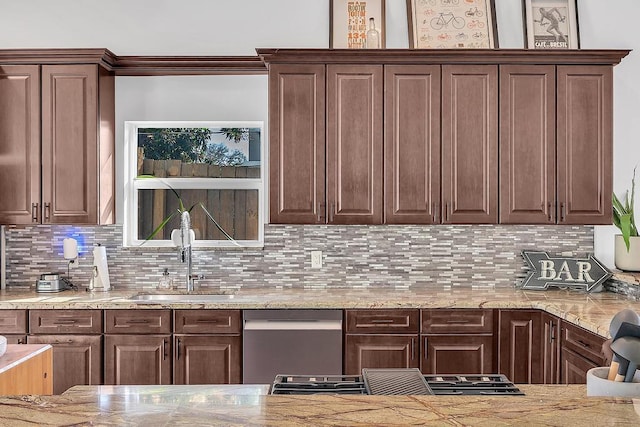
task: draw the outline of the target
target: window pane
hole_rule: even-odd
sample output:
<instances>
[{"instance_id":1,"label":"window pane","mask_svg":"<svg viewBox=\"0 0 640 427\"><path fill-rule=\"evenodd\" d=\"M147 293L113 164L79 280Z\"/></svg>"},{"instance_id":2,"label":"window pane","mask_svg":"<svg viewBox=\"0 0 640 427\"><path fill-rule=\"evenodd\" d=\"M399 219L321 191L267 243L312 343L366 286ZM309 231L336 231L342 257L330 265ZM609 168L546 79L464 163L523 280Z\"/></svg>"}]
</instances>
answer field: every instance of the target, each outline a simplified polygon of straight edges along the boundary
<instances>
[{"instance_id":1,"label":"window pane","mask_svg":"<svg viewBox=\"0 0 640 427\"><path fill-rule=\"evenodd\" d=\"M260 148L261 128L242 128L204 127L202 128L138 128L137 142L138 152L138 175L153 175L159 177L194 177L259 178L261 158Z\"/></svg>"},{"instance_id":2,"label":"window pane","mask_svg":"<svg viewBox=\"0 0 640 427\"><path fill-rule=\"evenodd\" d=\"M204 209L198 204L202 203L222 229L233 238L237 240L257 240L259 227L259 205L258 190L184 190L175 190L180 197L186 210L195 205L191 211L192 226L198 240L228 240L225 236L207 216ZM172 190L158 189L154 190L138 190L138 240L146 240L158 226L169 216L178 210L179 201ZM170 239L171 230L179 227L179 217L177 213L157 235L153 239Z\"/></svg>"}]
</instances>

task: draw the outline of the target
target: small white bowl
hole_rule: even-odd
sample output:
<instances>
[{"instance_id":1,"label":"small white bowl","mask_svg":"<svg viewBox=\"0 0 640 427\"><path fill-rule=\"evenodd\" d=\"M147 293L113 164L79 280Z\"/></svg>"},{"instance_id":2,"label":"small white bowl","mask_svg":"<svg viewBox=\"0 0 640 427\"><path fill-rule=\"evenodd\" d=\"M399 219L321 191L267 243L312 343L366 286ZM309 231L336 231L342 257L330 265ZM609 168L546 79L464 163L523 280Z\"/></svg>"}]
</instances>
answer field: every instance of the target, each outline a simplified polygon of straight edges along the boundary
<instances>
[{"instance_id":1,"label":"small white bowl","mask_svg":"<svg viewBox=\"0 0 640 427\"><path fill-rule=\"evenodd\" d=\"M0 357L3 356L7 349L7 341L6 337L2 336L0 336Z\"/></svg>"},{"instance_id":2,"label":"small white bowl","mask_svg":"<svg viewBox=\"0 0 640 427\"><path fill-rule=\"evenodd\" d=\"M636 371L633 382L616 382L607 379L609 370L609 367L598 367L590 369L587 373L587 396L600 396L623 397L640 397L640 371Z\"/></svg>"}]
</instances>

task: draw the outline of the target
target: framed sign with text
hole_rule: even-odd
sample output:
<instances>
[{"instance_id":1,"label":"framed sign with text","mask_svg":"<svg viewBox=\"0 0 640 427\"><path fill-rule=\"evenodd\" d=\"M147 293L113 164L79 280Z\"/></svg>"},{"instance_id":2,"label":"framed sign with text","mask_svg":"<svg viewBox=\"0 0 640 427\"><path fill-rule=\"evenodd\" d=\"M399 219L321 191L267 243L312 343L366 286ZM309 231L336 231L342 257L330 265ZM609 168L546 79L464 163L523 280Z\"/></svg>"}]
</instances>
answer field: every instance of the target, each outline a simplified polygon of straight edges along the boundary
<instances>
[{"instance_id":1,"label":"framed sign with text","mask_svg":"<svg viewBox=\"0 0 640 427\"><path fill-rule=\"evenodd\" d=\"M528 49L579 49L579 38L576 0L523 0L523 4L525 19L525 36Z\"/></svg>"},{"instance_id":2,"label":"framed sign with text","mask_svg":"<svg viewBox=\"0 0 640 427\"><path fill-rule=\"evenodd\" d=\"M540 251L522 251L522 256L530 269L522 284L520 289L533 290L545 290L550 287L571 288L583 289L589 292L600 291L604 282L613 274L593 256L583 257L550 256L548 252Z\"/></svg>"},{"instance_id":3,"label":"framed sign with text","mask_svg":"<svg viewBox=\"0 0 640 427\"><path fill-rule=\"evenodd\" d=\"M330 48L346 48L350 49L385 48L385 0L330 0L330 39L329 44Z\"/></svg>"}]
</instances>

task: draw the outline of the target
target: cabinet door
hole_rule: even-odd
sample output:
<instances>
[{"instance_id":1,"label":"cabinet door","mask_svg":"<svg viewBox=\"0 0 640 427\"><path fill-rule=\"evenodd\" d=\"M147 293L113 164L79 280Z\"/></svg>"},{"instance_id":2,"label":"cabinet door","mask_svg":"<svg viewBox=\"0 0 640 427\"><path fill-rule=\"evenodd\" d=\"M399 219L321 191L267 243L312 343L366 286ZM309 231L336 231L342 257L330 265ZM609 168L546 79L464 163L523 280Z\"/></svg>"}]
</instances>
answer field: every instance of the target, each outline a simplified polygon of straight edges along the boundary
<instances>
[{"instance_id":1,"label":"cabinet door","mask_svg":"<svg viewBox=\"0 0 640 427\"><path fill-rule=\"evenodd\" d=\"M272 64L269 71L270 151L270 223L294 223L309 224L326 222L325 187L325 65L306 65Z\"/></svg>"},{"instance_id":2,"label":"cabinet door","mask_svg":"<svg viewBox=\"0 0 640 427\"><path fill-rule=\"evenodd\" d=\"M346 353L345 360L345 375L360 375L362 368L418 368L420 363L418 352L418 335L346 335L345 346Z\"/></svg>"},{"instance_id":3,"label":"cabinet door","mask_svg":"<svg viewBox=\"0 0 640 427\"><path fill-rule=\"evenodd\" d=\"M48 65L42 67L42 223L53 223L98 224L98 152L98 73L96 65Z\"/></svg>"},{"instance_id":4,"label":"cabinet door","mask_svg":"<svg viewBox=\"0 0 640 427\"><path fill-rule=\"evenodd\" d=\"M35 65L18 65L12 66L0 65L0 224L27 224L39 221L40 191L40 80L39 67Z\"/></svg>"},{"instance_id":5,"label":"cabinet door","mask_svg":"<svg viewBox=\"0 0 640 427\"><path fill-rule=\"evenodd\" d=\"M26 334L27 330L27 310L0 310L0 335L13 334Z\"/></svg>"},{"instance_id":6,"label":"cabinet door","mask_svg":"<svg viewBox=\"0 0 640 427\"><path fill-rule=\"evenodd\" d=\"M53 388L54 394L61 394L69 388L76 385L97 385L102 384L102 337L98 335L94 336L52 335L28 336L28 344L51 344L53 348Z\"/></svg>"},{"instance_id":7,"label":"cabinet door","mask_svg":"<svg viewBox=\"0 0 640 427\"><path fill-rule=\"evenodd\" d=\"M556 217L555 146L555 67L551 65L533 65L529 66L504 65L500 67L500 223L544 224L555 223Z\"/></svg>"},{"instance_id":8,"label":"cabinet door","mask_svg":"<svg viewBox=\"0 0 640 427\"><path fill-rule=\"evenodd\" d=\"M540 311L524 310L499 310L499 335L498 366L499 372L505 375L514 383L525 384L539 384L543 383L542 366L542 320Z\"/></svg>"},{"instance_id":9,"label":"cabinet door","mask_svg":"<svg viewBox=\"0 0 640 427\"><path fill-rule=\"evenodd\" d=\"M444 65L442 69L442 183L443 223L498 223L498 71L497 66L487 65Z\"/></svg>"},{"instance_id":10,"label":"cabinet door","mask_svg":"<svg viewBox=\"0 0 640 427\"><path fill-rule=\"evenodd\" d=\"M105 384L116 385L165 385L171 383L171 346L170 335L105 335Z\"/></svg>"},{"instance_id":11,"label":"cabinet door","mask_svg":"<svg viewBox=\"0 0 640 427\"><path fill-rule=\"evenodd\" d=\"M424 351L422 357L421 369L424 374L489 374L495 372L493 365L493 349L494 345L492 336L436 335L422 337Z\"/></svg>"},{"instance_id":12,"label":"cabinet door","mask_svg":"<svg viewBox=\"0 0 640 427\"><path fill-rule=\"evenodd\" d=\"M383 170L382 158L383 154L383 69L381 65L327 65L327 72L327 203L328 223L343 224L381 224L383 219L383 196L382 192Z\"/></svg>"},{"instance_id":13,"label":"cabinet door","mask_svg":"<svg viewBox=\"0 0 640 427\"><path fill-rule=\"evenodd\" d=\"M174 335L174 384L237 384L241 382L241 336L204 336Z\"/></svg>"},{"instance_id":14,"label":"cabinet door","mask_svg":"<svg viewBox=\"0 0 640 427\"><path fill-rule=\"evenodd\" d=\"M543 328L543 384L558 384L560 380L560 320L556 317L543 312L542 316Z\"/></svg>"},{"instance_id":15,"label":"cabinet door","mask_svg":"<svg viewBox=\"0 0 640 427\"><path fill-rule=\"evenodd\" d=\"M385 189L384 194L385 223L394 224L431 224L439 221L440 189L440 66L434 65L385 65L384 160Z\"/></svg>"},{"instance_id":16,"label":"cabinet door","mask_svg":"<svg viewBox=\"0 0 640 427\"><path fill-rule=\"evenodd\" d=\"M600 366L588 360L569 350L563 348L561 355L561 372L562 384L586 384L586 374L588 370Z\"/></svg>"},{"instance_id":17,"label":"cabinet door","mask_svg":"<svg viewBox=\"0 0 640 427\"><path fill-rule=\"evenodd\" d=\"M612 224L612 219L612 119L612 66L579 66L557 66L557 149L559 224Z\"/></svg>"}]
</instances>

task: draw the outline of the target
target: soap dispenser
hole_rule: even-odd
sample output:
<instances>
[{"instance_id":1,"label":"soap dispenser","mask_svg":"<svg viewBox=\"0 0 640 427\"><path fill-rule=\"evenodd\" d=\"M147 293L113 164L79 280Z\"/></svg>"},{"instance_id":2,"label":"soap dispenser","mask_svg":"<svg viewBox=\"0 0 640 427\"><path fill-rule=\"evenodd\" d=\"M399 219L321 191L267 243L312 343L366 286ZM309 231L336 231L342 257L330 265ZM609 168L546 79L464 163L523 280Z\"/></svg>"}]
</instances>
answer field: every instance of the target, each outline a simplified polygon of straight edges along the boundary
<instances>
[{"instance_id":1,"label":"soap dispenser","mask_svg":"<svg viewBox=\"0 0 640 427\"><path fill-rule=\"evenodd\" d=\"M158 289L163 289L167 290L168 289L172 289L172 280L169 276L168 268L164 268L163 274L159 281L158 285Z\"/></svg>"}]
</instances>

